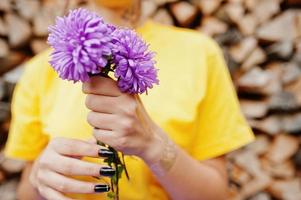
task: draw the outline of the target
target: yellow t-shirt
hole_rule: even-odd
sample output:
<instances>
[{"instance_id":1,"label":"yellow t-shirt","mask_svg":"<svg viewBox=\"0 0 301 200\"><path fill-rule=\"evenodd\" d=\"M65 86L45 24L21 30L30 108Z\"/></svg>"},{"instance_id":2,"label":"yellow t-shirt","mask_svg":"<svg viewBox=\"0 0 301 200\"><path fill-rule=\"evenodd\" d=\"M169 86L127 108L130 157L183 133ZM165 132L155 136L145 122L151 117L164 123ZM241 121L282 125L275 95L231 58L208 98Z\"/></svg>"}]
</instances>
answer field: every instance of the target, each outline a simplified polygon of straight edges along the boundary
<instances>
[{"instance_id":1,"label":"yellow t-shirt","mask_svg":"<svg viewBox=\"0 0 301 200\"><path fill-rule=\"evenodd\" d=\"M149 91L149 95L142 95L141 98L150 116L170 137L174 141L196 159L201 160L217 157L238 148L252 141L254 137L252 132L241 113L236 95L220 49L211 39L195 31L165 26L153 22L149 22L142 26L138 31L149 44L151 49L157 53L156 57L159 74L160 85ZM81 90L81 83L74 84L60 79L48 64L50 50L37 56L27 63L25 71L15 91L12 110L12 123L5 153L9 157L27 160L35 160L51 138L58 137L85 139L92 138L92 129L85 120L88 112L85 106L85 96ZM163 200L168 199L168 195L160 186L141 159L128 156L126 161L130 176L130 181L123 177L120 184L120 200ZM96 195L74 195L80 199L103 199L104 194Z\"/></svg>"}]
</instances>

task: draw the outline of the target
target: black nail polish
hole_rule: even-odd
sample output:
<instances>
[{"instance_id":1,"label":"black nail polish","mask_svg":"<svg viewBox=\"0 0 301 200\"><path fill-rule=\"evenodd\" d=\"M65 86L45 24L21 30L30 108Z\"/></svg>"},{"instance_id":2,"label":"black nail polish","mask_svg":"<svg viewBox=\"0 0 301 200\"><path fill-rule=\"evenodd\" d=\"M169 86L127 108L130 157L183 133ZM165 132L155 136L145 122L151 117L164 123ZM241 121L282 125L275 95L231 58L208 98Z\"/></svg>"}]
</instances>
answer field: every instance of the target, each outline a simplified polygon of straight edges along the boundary
<instances>
[{"instance_id":1,"label":"black nail polish","mask_svg":"<svg viewBox=\"0 0 301 200\"><path fill-rule=\"evenodd\" d=\"M100 175L102 176L111 177L115 175L115 170L113 168L109 167L102 167L100 170Z\"/></svg>"},{"instance_id":2,"label":"black nail polish","mask_svg":"<svg viewBox=\"0 0 301 200\"><path fill-rule=\"evenodd\" d=\"M96 193L101 193L110 191L110 186L108 185L95 185L94 190Z\"/></svg>"},{"instance_id":3,"label":"black nail polish","mask_svg":"<svg viewBox=\"0 0 301 200\"><path fill-rule=\"evenodd\" d=\"M114 156L114 153L112 151L105 149L100 149L98 153L100 157L104 157L105 158Z\"/></svg>"}]
</instances>

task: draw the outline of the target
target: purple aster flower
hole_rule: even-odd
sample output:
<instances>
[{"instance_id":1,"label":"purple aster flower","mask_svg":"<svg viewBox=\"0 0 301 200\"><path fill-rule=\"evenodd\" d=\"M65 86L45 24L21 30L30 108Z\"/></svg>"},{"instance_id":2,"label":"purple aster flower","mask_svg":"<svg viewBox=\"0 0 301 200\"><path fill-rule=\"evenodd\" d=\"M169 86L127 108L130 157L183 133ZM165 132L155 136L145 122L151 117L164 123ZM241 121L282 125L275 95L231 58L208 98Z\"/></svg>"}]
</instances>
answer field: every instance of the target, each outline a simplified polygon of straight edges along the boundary
<instances>
[{"instance_id":1,"label":"purple aster flower","mask_svg":"<svg viewBox=\"0 0 301 200\"><path fill-rule=\"evenodd\" d=\"M148 46L133 30L125 29L117 29L113 32L114 54L114 61L116 65L115 73L115 77L118 78L118 85L121 91L131 93L142 93L147 92L147 89L153 87L153 84L158 84L159 82L157 78L157 70L154 66L155 62L153 59L154 53L148 50Z\"/></svg>"},{"instance_id":2,"label":"purple aster flower","mask_svg":"<svg viewBox=\"0 0 301 200\"><path fill-rule=\"evenodd\" d=\"M73 80L74 82L81 81L87 81L89 78L89 74L95 74L100 73L102 68L106 66L108 61L108 56L112 55L112 46L110 34L116 29L111 25L106 24L101 17L94 13L84 9L75 9L77 10L70 11L66 17L58 17L55 25L49 28L50 33L48 39L48 43L52 46L54 50L52 54L50 63L52 66L62 79Z\"/></svg>"}]
</instances>

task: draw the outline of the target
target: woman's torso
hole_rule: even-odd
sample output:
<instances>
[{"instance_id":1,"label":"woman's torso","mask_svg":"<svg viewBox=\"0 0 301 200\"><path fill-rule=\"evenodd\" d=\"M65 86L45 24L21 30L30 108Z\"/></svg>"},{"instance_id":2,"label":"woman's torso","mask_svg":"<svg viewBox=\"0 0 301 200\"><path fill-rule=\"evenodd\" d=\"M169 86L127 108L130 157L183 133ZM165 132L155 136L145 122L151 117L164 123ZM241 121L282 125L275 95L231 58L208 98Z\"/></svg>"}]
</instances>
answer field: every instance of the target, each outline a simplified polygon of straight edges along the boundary
<instances>
[{"instance_id":1,"label":"woman's torso","mask_svg":"<svg viewBox=\"0 0 301 200\"><path fill-rule=\"evenodd\" d=\"M206 63L205 54L202 49L203 42L206 38L196 33L190 31L159 25L152 22L149 22L138 30L138 31L150 45L151 49L156 52L156 58L159 74L160 85L156 86L146 95L140 96L148 112L152 118L176 143L189 152L192 147L194 136L196 133L196 123L195 119L198 111L197 108L205 93L206 84ZM40 109L43 132L52 138L57 137L62 137L84 139L88 139L92 137L92 129L85 120L88 112L85 106L85 96L81 91L81 84L68 82L59 79L53 70L47 64L46 71L46 77L41 77L41 90ZM123 176L120 184L121 196L121 200L154 200L156 199L161 200L168 199L166 194L149 171L147 167L139 158L127 156L126 163L131 177L129 181ZM103 199L101 195L84 196L76 195L77 198L86 199ZM90 181L98 181L91 178ZM45 63L49 62L45 59Z\"/></svg>"}]
</instances>

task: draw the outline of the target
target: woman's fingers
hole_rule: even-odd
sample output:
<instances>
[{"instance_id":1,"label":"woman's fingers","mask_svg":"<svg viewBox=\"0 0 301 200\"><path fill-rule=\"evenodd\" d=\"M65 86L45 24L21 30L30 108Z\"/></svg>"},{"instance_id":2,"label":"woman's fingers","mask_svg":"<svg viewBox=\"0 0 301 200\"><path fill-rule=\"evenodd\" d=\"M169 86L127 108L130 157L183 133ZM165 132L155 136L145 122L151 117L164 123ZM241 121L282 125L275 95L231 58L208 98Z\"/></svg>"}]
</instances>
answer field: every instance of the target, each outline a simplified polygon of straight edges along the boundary
<instances>
[{"instance_id":1,"label":"woman's fingers","mask_svg":"<svg viewBox=\"0 0 301 200\"><path fill-rule=\"evenodd\" d=\"M74 139L56 138L51 141L50 146L59 154L69 156L73 156L80 157L84 156L89 157L95 157L95 158L99 157L99 150L104 147L100 147L100 146L96 144L92 144L88 142Z\"/></svg>"},{"instance_id":2,"label":"woman's fingers","mask_svg":"<svg viewBox=\"0 0 301 200\"><path fill-rule=\"evenodd\" d=\"M119 101L119 99L115 97L104 96L92 94L88 94L85 102L87 108L95 112L105 113L112 114L117 112L117 108Z\"/></svg>"},{"instance_id":3,"label":"woman's fingers","mask_svg":"<svg viewBox=\"0 0 301 200\"><path fill-rule=\"evenodd\" d=\"M52 164L51 169L61 174L73 176L79 175L82 176L92 176L96 177L105 176L112 176L115 174L115 170L109 167L103 166L101 166L97 164L84 161L77 159L66 157L60 156L60 158L56 160L60 160L60 164L58 165L53 165Z\"/></svg>"},{"instance_id":4,"label":"woman's fingers","mask_svg":"<svg viewBox=\"0 0 301 200\"><path fill-rule=\"evenodd\" d=\"M87 119L88 123L92 126L99 129L109 130L113 130L114 127L114 130L118 129L118 124L120 123L115 123L118 121L118 117L116 115L110 114L101 113L90 111L87 117Z\"/></svg>"},{"instance_id":5,"label":"woman's fingers","mask_svg":"<svg viewBox=\"0 0 301 200\"><path fill-rule=\"evenodd\" d=\"M94 129L93 132L94 137L99 141L100 141L112 147L117 148L118 148L120 140L122 140L122 138L118 137L118 134L112 131L105 130L99 129Z\"/></svg>"},{"instance_id":6,"label":"woman's fingers","mask_svg":"<svg viewBox=\"0 0 301 200\"><path fill-rule=\"evenodd\" d=\"M40 195L44 198L48 200L71 200L73 199L64 196L64 195L57 191L47 186L43 185L41 185L38 190L39 190Z\"/></svg>"},{"instance_id":7,"label":"woman's fingers","mask_svg":"<svg viewBox=\"0 0 301 200\"><path fill-rule=\"evenodd\" d=\"M83 83L82 90L85 94L93 94L100 95L109 96L113 97L120 96L122 93L118 87L117 84L118 83L110 78L109 78L98 76L94 76L90 78L88 82Z\"/></svg>"},{"instance_id":8,"label":"woman's fingers","mask_svg":"<svg viewBox=\"0 0 301 200\"><path fill-rule=\"evenodd\" d=\"M51 171L47 170L48 171L44 170L40 172L39 171L38 178L41 184L48 186L59 192L64 193L90 194L98 192L108 192L110 188L108 187L110 186L102 185L98 185L90 182L86 182L73 179ZM100 186L104 189L102 190L96 189L101 187ZM40 174L43 173L45 174Z\"/></svg>"},{"instance_id":9,"label":"woman's fingers","mask_svg":"<svg viewBox=\"0 0 301 200\"><path fill-rule=\"evenodd\" d=\"M82 194L104 192L108 192L110 188L108 185L97 185L93 183L76 180L66 176L96 176L94 177L106 176L110 177L115 175L115 170L109 167L104 167L97 164L84 161L76 158L84 156L95 157L101 157L99 156L108 157L114 153L92 142L87 142L73 139L55 138L51 142L40 157L35 163L31 177L31 181L41 194L44 197L48 200L70 200L70 198L64 197L64 193L73 193Z\"/></svg>"}]
</instances>

